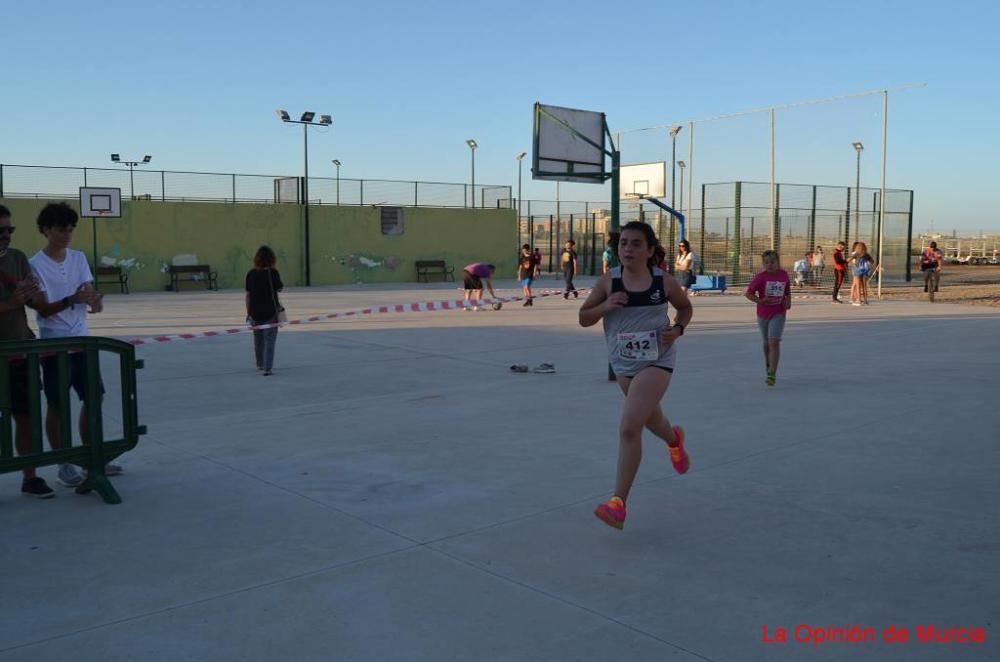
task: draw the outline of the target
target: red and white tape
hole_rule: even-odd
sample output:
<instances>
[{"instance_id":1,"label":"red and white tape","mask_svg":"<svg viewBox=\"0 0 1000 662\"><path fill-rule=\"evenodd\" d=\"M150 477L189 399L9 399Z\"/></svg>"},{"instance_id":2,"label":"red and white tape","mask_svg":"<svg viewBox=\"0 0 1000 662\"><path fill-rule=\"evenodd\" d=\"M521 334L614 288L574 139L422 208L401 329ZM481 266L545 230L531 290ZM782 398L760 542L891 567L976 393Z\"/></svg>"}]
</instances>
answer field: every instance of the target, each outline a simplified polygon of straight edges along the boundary
<instances>
[{"instance_id":1,"label":"red and white tape","mask_svg":"<svg viewBox=\"0 0 1000 662\"><path fill-rule=\"evenodd\" d=\"M276 323L190 333L171 334L129 339L124 342L134 345L154 344L174 341L233 335L266 329L315 323L336 319L369 316L383 314L439 311L450 310L464 310L472 307L467 299L449 299L445 300L376 306L292 320L285 323ZM503 303L523 301L527 298L521 295L512 297L499 297L479 299L481 306L490 306L498 302ZM550 297L563 294L562 290L551 290L534 294L534 298ZM580 289L579 293L587 290Z\"/></svg>"}]
</instances>

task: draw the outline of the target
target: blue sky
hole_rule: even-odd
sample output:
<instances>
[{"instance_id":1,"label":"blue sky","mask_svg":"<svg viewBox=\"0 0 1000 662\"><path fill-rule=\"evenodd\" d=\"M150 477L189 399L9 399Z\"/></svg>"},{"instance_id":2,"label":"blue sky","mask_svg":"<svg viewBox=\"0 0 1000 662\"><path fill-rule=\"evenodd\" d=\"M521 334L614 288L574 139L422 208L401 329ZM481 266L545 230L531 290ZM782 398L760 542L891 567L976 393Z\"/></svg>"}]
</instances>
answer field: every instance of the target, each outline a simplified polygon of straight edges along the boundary
<instances>
[{"instance_id":1,"label":"blue sky","mask_svg":"<svg viewBox=\"0 0 1000 662\"><path fill-rule=\"evenodd\" d=\"M646 126L914 82L929 86L889 96L888 186L916 189L916 229L1000 232L995 194L997 174L1000 48L994 33L1000 11L989 2L697 2L693 3L393 2L286 4L271 2L135 2L8 3L4 10L3 122L0 126L0 163L105 166L112 150L127 156L152 153L156 169L298 175L302 168L301 131L278 122L275 108L333 114L334 128L310 136L311 174L333 174L330 158L342 160L341 177L462 182L469 179L468 137L478 141L476 182L517 185L516 153L531 148L531 108L534 101L605 112L613 129ZM878 186L881 99L871 98L778 113L776 179L796 183L851 184L854 180L853 140L865 142L862 185ZM768 180L768 124L766 114L697 127L694 181ZM623 151L624 162L670 159L664 133L626 135ZM532 181L525 169L524 198L554 199L554 183ZM562 199L604 199L601 186L563 185ZM686 130L678 141L679 158L687 158Z\"/></svg>"}]
</instances>

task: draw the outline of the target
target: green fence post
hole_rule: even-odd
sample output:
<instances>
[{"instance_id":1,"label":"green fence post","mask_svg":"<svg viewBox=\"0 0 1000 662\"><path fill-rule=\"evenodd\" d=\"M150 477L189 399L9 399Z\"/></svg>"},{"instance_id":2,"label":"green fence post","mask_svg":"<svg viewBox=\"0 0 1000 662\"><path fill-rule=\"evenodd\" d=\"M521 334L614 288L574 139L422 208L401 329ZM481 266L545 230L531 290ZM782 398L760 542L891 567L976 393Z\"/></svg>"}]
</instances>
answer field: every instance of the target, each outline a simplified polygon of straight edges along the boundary
<instances>
[{"instance_id":1,"label":"green fence post","mask_svg":"<svg viewBox=\"0 0 1000 662\"><path fill-rule=\"evenodd\" d=\"M912 278L911 252L913 221L913 205L914 191L910 189L907 231L907 237L905 251L906 277L906 282L911 282Z\"/></svg>"},{"instance_id":2,"label":"green fence post","mask_svg":"<svg viewBox=\"0 0 1000 662\"><path fill-rule=\"evenodd\" d=\"M850 246L850 222L851 206L851 188L847 186L847 203L844 227L844 240L846 245Z\"/></svg>"},{"instance_id":3,"label":"green fence post","mask_svg":"<svg viewBox=\"0 0 1000 662\"><path fill-rule=\"evenodd\" d=\"M740 279L740 260L742 251L741 240L741 204L742 182L737 181L735 185L735 206L734 229L734 246L732 266L733 285L736 285Z\"/></svg>"},{"instance_id":4,"label":"green fence post","mask_svg":"<svg viewBox=\"0 0 1000 662\"><path fill-rule=\"evenodd\" d=\"M706 202L706 184L703 183L701 189L701 217L700 240L700 272L704 274L705 257L706 224L705 208Z\"/></svg>"}]
</instances>

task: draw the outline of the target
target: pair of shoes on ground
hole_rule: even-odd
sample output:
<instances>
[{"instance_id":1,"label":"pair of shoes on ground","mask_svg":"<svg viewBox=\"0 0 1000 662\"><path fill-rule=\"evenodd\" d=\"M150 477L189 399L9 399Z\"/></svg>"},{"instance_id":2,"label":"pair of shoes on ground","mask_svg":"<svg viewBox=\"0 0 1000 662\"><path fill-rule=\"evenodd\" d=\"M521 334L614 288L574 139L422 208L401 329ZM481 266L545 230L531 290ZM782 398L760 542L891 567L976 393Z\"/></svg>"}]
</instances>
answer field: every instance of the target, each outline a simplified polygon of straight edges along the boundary
<instances>
[{"instance_id":1,"label":"pair of shoes on ground","mask_svg":"<svg viewBox=\"0 0 1000 662\"><path fill-rule=\"evenodd\" d=\"M80 486L86 478L87 472L71 464L61 464L57 473L57 482L61 485L72 488ZM123 468L119 465L108 462L105 466L105 476L117 476L124 473Z\"/></svg>"},{"instance_id":2,"label":"pair of shoes on ground","mask_svg":"<svg viewBox=\"0 0 1000 662\"><path fill-rule=\"evenodd\" d=\"M594 509L594 515L606 524L619 530L623 530L626 517L626 509L624 501L619 496L614 496L608 502L600 504ZM677 447L667 446L672 465L678 474L685 474L690 469L690 459L684 447L685 435L683 428L679 426L673 426L672 429L678 442Z\"/></svg>"},{"instance_id":3,"label":"pair of shoes on ground","mask_svg":"<svg viewBox=\"0 0 1000 662\"><path fill-rule=\"evenodd\" d=\"M533 307L533 297L529 297L524 301L523 306L526 307Z\"/></svg>"},{"instance_id":4,"label":"pair of shoes on ground","mask_svg":"<svg viewBox=\"0 0 1000 662\"><path fill-rule=\"evenodd\" d=\"M532 372L539 373L555 373L555 365L547 363L542 363L534 368ZM522 364L515 364L510 366L510 371L517 373L525 373L529 372L529 366Z\"/></svg>"},{"instance_id":5,"label":"pair of shoes on ground","mask_svg":"<svg viewBox=\"0 0 1000 662\"><path fill-rule=\"evenodd\" d=\"M766 376L766 384L769 386L774 386L776 382L776 373L771 371L767 371Z\"/></svg>"},{"instance_id":6,"label":"pair of shoes on ground","mask_svg":"<svg viewBox=\"0 0 1000 662\"><path fill-rule=\"evenodd\" d=\"M568 300L570 292L565 292L563 296L564 296L564 300ZM578 291L574 290L572 292L574 298L578 298Z\"/></svg>"}]
</instances>

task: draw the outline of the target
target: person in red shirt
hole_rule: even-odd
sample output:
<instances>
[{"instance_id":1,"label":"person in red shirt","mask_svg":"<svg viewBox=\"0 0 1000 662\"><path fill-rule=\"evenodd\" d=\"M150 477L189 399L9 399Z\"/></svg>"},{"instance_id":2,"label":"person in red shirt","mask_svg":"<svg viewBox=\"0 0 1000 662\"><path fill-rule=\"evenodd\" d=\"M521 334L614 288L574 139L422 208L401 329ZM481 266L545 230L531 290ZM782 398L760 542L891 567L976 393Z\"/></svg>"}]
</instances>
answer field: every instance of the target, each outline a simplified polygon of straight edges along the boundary
<instances>
[{"instance_id":1,"label":"person in red shirt","mask_svg":"<svg viewBox=\"0 0 1000 662\"><path fill-rule=\"evenodd\" d=\"M834 262L835 278L833 293L833 302L838 303L844 303L839 297L839 292L843 283L848 263L847 259L844 255L846 248L846 242L839 241L833 255Z\"/></svg>"}]
</instances>

